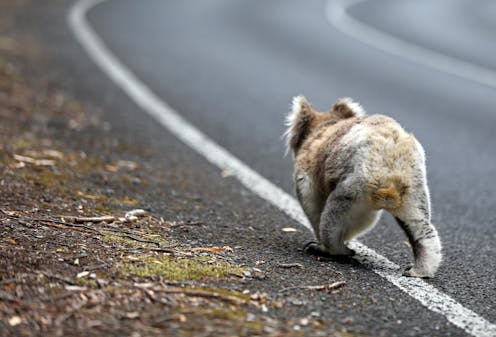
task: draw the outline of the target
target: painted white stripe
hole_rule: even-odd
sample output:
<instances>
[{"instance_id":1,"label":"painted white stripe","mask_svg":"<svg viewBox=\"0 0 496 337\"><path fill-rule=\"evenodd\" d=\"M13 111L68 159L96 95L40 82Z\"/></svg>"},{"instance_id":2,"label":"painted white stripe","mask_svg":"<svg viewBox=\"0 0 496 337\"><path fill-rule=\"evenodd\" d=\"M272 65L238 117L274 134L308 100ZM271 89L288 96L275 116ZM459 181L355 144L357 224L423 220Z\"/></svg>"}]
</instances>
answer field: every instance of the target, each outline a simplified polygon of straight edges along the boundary
<instances>
[{"instance_id":1,"label":"painted white stripe","mask_svg":"<svg viewBox=\"0 0 496 337\"><path fill-rule=\"evenodd\" d=\"M347 10L354 5L368 0L328 0L326 7L326 12L327 20L336 28L343 33L359 41L372 47L402 58L431 68L439 71L465 79L494 88L496 88L496 71L443 54L431 50L414 44L409 43L396 37L357 20L347 13Z\"/></svg>"},{"instance_id":2,"label":"painted white stripe","mask_svg":"<svg viewBox=\"0 0 496 337\"><path fill-rule=\"evenodd\" d=\"M305 227L311 230L311 226L302 211L298 203L295 199L260 175L209 138L185 120L175 111L158 97L114 56L87 22L86 14L92 7L107 0L78 0L69 13L68 22L77 39L97 65L120 87L124 90L135 103L181 140L222 170L229 170L248 189L277 207ZM429 309L444 316L451 322L473 335L485 337L496 336L496 326L490 323L422 280L402 277L400 267L361 243L354 241L351 247L357 251L356 259L365 266L392 283L407 294L416 299Z\"/></svg>"}]
</instances>

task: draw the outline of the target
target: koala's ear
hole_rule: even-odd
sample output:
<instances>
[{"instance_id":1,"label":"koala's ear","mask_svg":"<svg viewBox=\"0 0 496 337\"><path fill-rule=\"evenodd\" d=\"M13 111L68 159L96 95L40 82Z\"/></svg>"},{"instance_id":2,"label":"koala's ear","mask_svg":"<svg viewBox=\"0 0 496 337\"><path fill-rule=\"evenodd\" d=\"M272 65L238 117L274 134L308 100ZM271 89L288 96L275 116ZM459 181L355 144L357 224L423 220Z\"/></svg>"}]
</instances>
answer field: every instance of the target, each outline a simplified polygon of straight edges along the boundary
<instances>
[{"instance_id":1,"label":"koala's ear","mask_svg":"<svg viewBox=\"0 0 496 337\"><path fill-rule=\"evenodd\" d=\"M354 102L351 98L341 98L331 107L330 112L334 114L338 117L344 119L353 117L362 116L366 114L365 110L362 107L358 102Z\"/></svg>"},{"instance_id":2,"label":"koala's ear","mask_svg":"<svg viewBox=\"0 0 496 337\"><path fill-rule=\"evenodd\" d=\"M291 149L294 153L299 149L310 130L311 123L315 117L315 111L308 101L302 95L293 97L291 112L288 115L286 121L288 128L285 134L287 146L287 150Z\"/></svg>"}]
</instances>

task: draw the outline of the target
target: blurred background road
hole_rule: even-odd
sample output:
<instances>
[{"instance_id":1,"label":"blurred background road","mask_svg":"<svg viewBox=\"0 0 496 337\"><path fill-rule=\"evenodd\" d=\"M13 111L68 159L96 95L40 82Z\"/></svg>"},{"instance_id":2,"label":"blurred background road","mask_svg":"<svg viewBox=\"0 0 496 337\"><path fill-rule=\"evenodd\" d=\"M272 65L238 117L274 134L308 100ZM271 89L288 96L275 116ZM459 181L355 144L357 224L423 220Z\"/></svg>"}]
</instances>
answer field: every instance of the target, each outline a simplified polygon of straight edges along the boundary
<instances>
[{"instance_id":1,"label":"blurred background road","mask_svg":"<svg viewBox=\"0 0 496 337\"><path fill-rule=\"evenodd\" d=\"M329 21L326 15L327 1L239 1L217 0L201 1L121 0L104 2L90 11L88 18L93 28L115 55L160 97L206 134L275 184L292 194L291 159L284 156L283 123L292 96L303 93L319 110L326 110L338 97L349 96L359 100L369 113L383 113L393 117L417 136L427 152L429 182L433 206L433 222L439 230L444 246L444 263L437 277L428 282L491 322L496 321L496 250L495 246L496 198L496 101L495 88L436 70L419 63L396 56L350 37ZM347 11L356 20L407 42L496 72L496 5L491 1L404 1L376 0L357 3ZM403 249L405 238L389 216L384 216L377 228L361 239L364 243L398 264L404 265L410 258ZM377 296L389 297L393 303L405 294L384 286L385 280L364 274L368 286L377 289ZM384 311L404 310L413 314L412 321L425 326L429 312L418 312L418 308L396 308L392 305ZM456 329L445 334L464 334Z\"/></svg>"}]
</instances>

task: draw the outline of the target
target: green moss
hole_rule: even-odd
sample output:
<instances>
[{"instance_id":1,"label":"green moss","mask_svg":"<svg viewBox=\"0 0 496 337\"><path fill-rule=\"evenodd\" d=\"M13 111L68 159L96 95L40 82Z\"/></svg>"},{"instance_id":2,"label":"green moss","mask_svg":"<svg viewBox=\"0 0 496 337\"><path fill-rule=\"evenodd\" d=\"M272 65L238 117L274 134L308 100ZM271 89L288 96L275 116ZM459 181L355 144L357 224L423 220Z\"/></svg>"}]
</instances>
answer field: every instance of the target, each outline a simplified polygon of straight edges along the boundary
<instances>
[{"instance_id":1,"label":"green moss","mask_svg":"<svg viewBox=\"0 0 496 337\"><path fill-rule=\"evenodd\" d=\"M39 185L45 188L61 187L65 186L69 177L67 174L53 171L49 169L42 169L36 172L30 171L22 171L19 175L20 177L37 185Z\"/></svg>"},{"instance_id":2,"label":"green moss","mask_svg":"<svg viewBox=\"0 0 496 337\"><path fill-rule=\"evenodd\" d=\"M103 230L99 232L100 236L100 239L104 242L108 244L115 244L130 248L147 247L155 247L156 245L152 243L149 243L137 241L124 236L119 235L111 231ZM151 240L145 237L140 237L143 239L157 242L155 240Z\"/></svg>"},{"instance_id":3,"label":"green moss","mask_svg":"<svg viewBox=\"0 0 496 337\"><path fill-rule=\"evenodd\" d=\"M357 335L356 334L352 334L348 332L340 332L337 334L341 337L357 337Z\"/></svg>"},{"instance_id":4,"label":"green moss","mask_svg":"<svg viewBox=\"0 0 496 337\"><path fill-rule=\"evenodd\" d=\"M261 320L257 319L249 321L246 320L248 314L246 310L231 307L229 308L222 308L218 307L207 309L199 307L187 307L182 313L187 319L187 323L178 327L178 336L190 336L204 331L207 326L211 329L215 329L219 336L230 336L234 335L239 336L257 336L263 334L265 325Z\"/></svg>"},{"instance_id":5,"label":"green moss","mask_svg":"<svg viewBox=\"0 0 496 337\"><path fill-rule=\"evenodd\" d=\"M65 186L67 181L69 177L66 174L53 172L48 170L45 170L39 175L37 183L45 187L61 186Z\"/></svg>"},{"instance_id":6,"label":"green moss","mask_svg":"<svg viewBox=\"0 0 496 337\"><path fill-rule=\"evenodd\" d=\"M244 269L238 266L235 266L221 260L213 260L213 264L209 257L197 256L192 258L162 257L145 257L140 263L126 262L122 262L120 265L121 272L127 275L142 277L149 277L159 275L163 276L166 280L198 280L207 277L213 277L218 278L227 276L232 274L241 275Z\"/></svg>"},{"instance_id":7,"label":"green moss","mask_svg":"<svg viewBox=\"0 0 496 337\"><path fill-rule=\"evenodd\" d=\"M35 141L31 140L23 139L24 138L20 138L13 140L11 144L14 150L16 151L20 150L33 148L36 144Z\"/></svg>"},{"instance_id":8,"label":"green moss","mask_svg":"<svg viewBox=\"0 0 496 337\"><path fill-rule=\"evenodd\" d=\"M99 204L94 207L94 209L95 213L106 214L110 214L114 211L112 208L105 204Z\"/></svg>"},{"instance_id":9,"label":"green moss","mask_svg":"<svg viewBox=\"0 0 496 337\"><path fill-rule=\"evenodd\" d=\"M98 284L96 280L92 279L84 278L80 278L78 279L77 280L77 284L81 286L85 286L91 288L98 288Z\"/></svg>"},{"instance_id":10,"label":"green moss","mask_svg":"<svg viewBox=\"0 0 496 337\"><path fill-rule=\"evenodd\" d=\"M240 292L227 289L215 288L210 288L200 287L198 288L185 288L187 289L196 290L200 290L202 291L215 293L221 295L233 297L237 298L243 301L249 302L251 298L251 294L245 294Z\"/></svg>"},{"instance_id":11,"label":"green moss","mask_svg":"<svg viewBox=\"0 0 496 337\"><path fill-rule=\"evenodd\" d=\"M209 319L217 319L234 321L241 322L246 320L247 311L243 310L228 310L221 308L215 308L210 310L209 310L204 313Z\"/></svg>"},{"instance_id":12,"label":"green moss","mask_svg":"<svg viewBox=\"0 0 496 337\"><path fill-rule=\"evenodd\" d=\"M128 197L127 196L119 200L118 201L118 202L128 206L135 206L139 204L139 201Z\"/></svg>"}]
</instances>

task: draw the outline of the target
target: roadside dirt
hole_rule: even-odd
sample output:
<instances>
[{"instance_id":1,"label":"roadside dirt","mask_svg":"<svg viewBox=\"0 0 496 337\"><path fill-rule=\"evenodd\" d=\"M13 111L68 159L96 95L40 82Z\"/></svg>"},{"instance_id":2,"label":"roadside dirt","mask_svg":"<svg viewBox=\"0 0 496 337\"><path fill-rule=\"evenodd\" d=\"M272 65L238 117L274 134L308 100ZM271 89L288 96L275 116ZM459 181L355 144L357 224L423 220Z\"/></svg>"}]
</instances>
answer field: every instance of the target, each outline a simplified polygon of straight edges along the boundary
<instances>
[{"instance_id":1,"label":"roadside dirt","mask_svg":"<svg viewBox=\"0 0 496 337\"><path fill-rule=\"evenodd\" d=\"M7 336L166 336L330 336L350 336L352 318L337 324L315 312L301 315L297 309L309 298L338 293L347 287L337 272L332 275L328 284L286 286L277 276L302 273L303 265L297 261L278 262L250 259L243 255L243 248L217 238L209 229L209 224L216 215L216 208L230 207L221 201L211 201L199 192L192 169L185 167L173 154L158 162L152 151L111 132L112 126L104 119L102 110L90 103L81 101L59 87L57 75L48 70L33 38L16 30L16 13L31 1L0 1L0 336ZM160 209L150 206L155 189L171 191ZM250 218L241 210L231 211L233 222ZM277 235L291 235L294 229L286 228Z\"/></svg>"}]
</instances>

